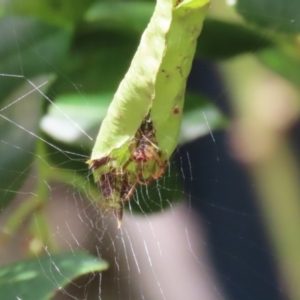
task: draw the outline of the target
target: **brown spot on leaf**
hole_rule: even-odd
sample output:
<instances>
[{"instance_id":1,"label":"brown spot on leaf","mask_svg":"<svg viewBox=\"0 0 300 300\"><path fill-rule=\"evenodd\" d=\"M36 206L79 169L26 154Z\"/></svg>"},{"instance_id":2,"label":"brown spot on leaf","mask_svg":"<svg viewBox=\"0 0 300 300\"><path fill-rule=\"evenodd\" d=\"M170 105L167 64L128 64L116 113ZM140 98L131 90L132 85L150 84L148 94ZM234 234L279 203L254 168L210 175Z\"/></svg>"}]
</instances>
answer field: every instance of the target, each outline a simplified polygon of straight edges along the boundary
<instances>
[{"instance_id":1,"label":"brown spot on leaf","mask_svg":"<svg viewBox=\"0 0 300 300\"><path fill-rule=\"evenodd\" d=\"M176 115L180 113L180 109L179 106L176 105L173 109L173 114Z\"/></svg>"},{"instance_id":2,"label":"brown spot on leaf","mask_svg":"<svg viewBox=\"0 0 300 300\"><path fill-rule=\"evenodd\" d=\"M177 0L174 5L174 7L176 7L184 0Z\"/></svg>"},{"instance_id":3,"label":"brown spot on leaf","mask_svg":"<svg viewBox=\"0 0 300 300\"><path fill-rule=\"evenodd\" d=\"M182 77L183 77L182 67L180 66L176 66L176 68L179 72Z\"/></svg>"},{"instance_id":4,"label":"brown spot on leaf","mask_svg":"<svg viewBox=\"0 0 300 300\"><path fill-rule=\"evenodd\" d=\"M164 69L162 69L161 72L164 73L166 78L169 78L170 76L168 72Z\"/></svg>"}]
</instances>

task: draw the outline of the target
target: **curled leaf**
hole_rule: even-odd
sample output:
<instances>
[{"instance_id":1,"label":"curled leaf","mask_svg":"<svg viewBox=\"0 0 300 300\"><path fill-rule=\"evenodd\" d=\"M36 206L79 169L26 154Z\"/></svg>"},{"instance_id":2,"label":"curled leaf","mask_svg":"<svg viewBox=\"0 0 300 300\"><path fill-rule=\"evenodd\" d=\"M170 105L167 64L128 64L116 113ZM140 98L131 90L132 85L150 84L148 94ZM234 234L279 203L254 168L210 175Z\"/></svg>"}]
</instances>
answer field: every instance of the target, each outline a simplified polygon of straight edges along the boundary
<instances>
[{"instance_id":1,"label":"curled leaf","mask_svg":"<svg viewBox=\"0 0 300 300\"><path fill-rule=\"evenodd\" d=\"M130 199L138 184L147 185L153 180L158 178L163 174L177 143L182 117L186 81L189 74L197 43L197 39L201 31L204 18L210 0L185 0L181 1L169 0L158 0L154 13L147 27L142 36L140 44L125 77L122 81L115 95L101 126L91 157L88 163L101 190L106 203L109 207L113 209L120 225L124 202Z\"/></svg>"}]
</instances>

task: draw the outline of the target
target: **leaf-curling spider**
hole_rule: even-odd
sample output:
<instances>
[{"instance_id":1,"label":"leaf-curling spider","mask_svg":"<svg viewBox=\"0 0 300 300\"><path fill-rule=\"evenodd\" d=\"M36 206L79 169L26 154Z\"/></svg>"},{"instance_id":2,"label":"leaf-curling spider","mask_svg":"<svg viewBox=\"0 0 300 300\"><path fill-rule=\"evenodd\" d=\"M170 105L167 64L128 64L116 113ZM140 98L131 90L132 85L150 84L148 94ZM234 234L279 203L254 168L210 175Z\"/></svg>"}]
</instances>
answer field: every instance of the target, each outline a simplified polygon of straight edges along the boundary
<instances>
[{"instance_id":1,"label":"leaf-curling spider","mask_svg":"<svg viewBox=\"0 0 300 300\"><path fill-rule=\"evenodd\" d=\"M137 182L143 185L147 185L154 179L158 179L164 173L167 162L162 160L162 152L159 148L156 139L155 133L155 129L152 121L148 114L142 123L140 127L136 133L129 146L129 150L131 154L131 156L124 166L124 170L133 161L136 167L135 166L137 177ZM147 171L149 174L147 177ZM159 169L157 172L157 167Z\"/></svg>"},{"instance_id":2,"label":"leaf-curling spider","mask_svg":"<svg viewBox=\"0 0 300 300\"><path fill-rule=\"evenodd\" d=\"M155 131L152 121L148 113L135 135L131 140L128 148L130 155L129 159L120 167L116 168L114 159L108 156L95 160L90 164L90 168L94 170L102 167L107 166L106 170L99 176L98 184L106 203L113 211L118 223L118 229L121 225L123 210L123 203L129 201L136 189L137 184L145 185L149 185L152 180L161 177L165 170L168 161L162 159L162 152L159 148L156 138Z\"/></svg>"}]
</instances>

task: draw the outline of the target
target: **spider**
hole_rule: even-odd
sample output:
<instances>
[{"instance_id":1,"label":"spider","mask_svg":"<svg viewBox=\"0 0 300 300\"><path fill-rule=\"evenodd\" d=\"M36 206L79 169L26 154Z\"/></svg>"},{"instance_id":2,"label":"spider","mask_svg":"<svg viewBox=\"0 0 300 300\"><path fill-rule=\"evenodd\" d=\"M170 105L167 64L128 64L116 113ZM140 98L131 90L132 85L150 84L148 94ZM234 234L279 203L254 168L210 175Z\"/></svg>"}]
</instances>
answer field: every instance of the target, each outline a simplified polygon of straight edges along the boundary
<instances>
[{"instance_id":1,"label":"spider","mask_svg":"<svg viewBox=\"0 0 300 300\"><path fill-rule=\"evenodd\" d=\"M124 168L126 169L129 164L133 161L138 168L137 182L143 185L147 185L154 179L158 179L164 173L165 169L167 163L161 159L161 152L158 147L155 135L155 130L153 126L153 123L148 115L143 121L140 127L136 133L131 144L130 143L129 149L131 156L127 162L125 163ZM153 159L155 163L154 167L154 171L147 169L147 163L153 161ZM150 176L146 179L142 177L145 177L143 175L146 170L150 172ZM157 165L160 169L155 173ZM141 179L145 179L143 182Z\"/></svg>"},{"instance_id":2,"label":"spider","mask_svg":"<svg viewBox=\"0 0 300 300\"><path fill-rule=\"evenodd\" d=\"M112 202L119 202L124 202L130 199L135 189L136 184L137 184L136 180L130 180L128 172L119 172L114 169L109 172L101 174L98 184L102 193L103 197L106 199L111 199ZM114 200L114 198L118 198L117 201Z\"/></svg>"},{"instance_id":3,"label":"spider","mask_svg":"<svg viewBox=\"0 0 300 300\"><path fill-rule=\"evenodd\" d=\"M113 211L118 223L118 228L120 228L122 219L124 202L129 201L136 189L137 184L148 185L154 179L158 179L164 173L167 163L167 161L162 160L162 153L157 144L153 122L148 114L132 139L128 148L130 156L123 166L116 168L112 162L114 159L108 156L95 160L90 163L90 168L94 170L107 165L108 169L99 176L98 186L99 186L106 203Z\"/></svg>"}]
</instances>

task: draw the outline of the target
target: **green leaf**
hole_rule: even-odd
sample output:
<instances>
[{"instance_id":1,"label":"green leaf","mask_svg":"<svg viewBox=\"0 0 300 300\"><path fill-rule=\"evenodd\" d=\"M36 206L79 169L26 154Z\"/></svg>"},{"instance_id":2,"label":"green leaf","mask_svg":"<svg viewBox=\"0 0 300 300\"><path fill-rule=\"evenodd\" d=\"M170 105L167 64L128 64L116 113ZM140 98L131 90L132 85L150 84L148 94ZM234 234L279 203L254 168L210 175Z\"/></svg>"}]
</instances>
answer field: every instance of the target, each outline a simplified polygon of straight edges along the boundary
<instances>
[{"instance_id":1,"label":"green leaf","mask_svg":"<svg viewBox=\"0 0 300 300\"><path fill-rule=\"evenodd\" d=\"M128 70L117 91L109 107L108 112L103 121L88 163L93 173L95 182L101 187L106 204L115 212L120 227L123 206L121 202L128 200L140 179L148 183L152 179L158 179L164 171L164 167L176 147L181 122L186 80L190 71L196 47L198 37L201 31L203 21L209 5L210 0L184 0L180 2L173 0L166 1L162 0L157 2L155 10L147 27L142 36L141 41ZM158 27L157 24L165 24Z\"/></svg>"},{"instance_id":2,"label":"green leaf","mask_svg":"<svg viewBox=\"0 0 300 300\"><path fill-rule=\"evenodd\" d=\"M34 154L36 142L36 137L39 131L39 120L42 114L42 100L43 96L40 92L45 92L55 77L48 75L44 75L31 80L30 82L26 82L16 90L2 102L2 107L0 111L0 175L0 205L1 209L7 205L17 193L23 182L30 172L33 162L36 158ZM40 87L38 92L35 87Z\"/></svg>"},{"instance_id":3,"label":"green leaf","mask_svg":"<svg viewBox=\"0 0 300 300\"><path fill-rule=\"evenodd\" d=\"M167 1L158 1L151 20L143 34L141 41L132 61L129 69L115 94L107 115L101 126L91 157L91 161L110 155L113 161L117 157L125 163L128 158L127 148L131 138L133 138L147 114L152 119L156 132L157 142L164 152L167 160L170 156L176 145L180 125L186 79L189 73L196 46L197 39L201 31L205 14L208 8L209 0L183 1L179 3L171 0ZM165 24L163 29L156 25L161 23ZM114 154L115 150L123 153ZM180 45L176 46L180 38ZM158 47L153 47L154 43ZM97 177L94 172L95 177L98 182Z\"/></svg>"},{"instance_id":4,"label":"green leaf","mask_svg":"<svg viewBox=\"0 0 300 300\"><path fill-rule=\"evenodd\" d=\"M112 29L116 29L129 31L134 30L140 35L146 27L152 14L154 10L154 3L140 2L108 2L98 2L91 6L89 10L87 11L85 16L85 20L90 23L95 23L99 26L108 28Z\"/></svg>"},{"instance_id":5,"label":"green leaf","mask_svg":"<svg viewBox=\"0 0 300 300\"><path fill-rule=\"evenodd\" d=\"M94 257L83 252L74 252L70 253L52 254L35 259L19 262L12 265L4 266L0 268L0 299L11 300L21 299L24 300L35 300L33 299L44 300L51 299L57 290L64 287L77 277L89 273L103 271L108 268L108 264L101 259Z\"/></svg>"},{"instance_id":6,"label":"green leaf","mask_svg":"<svg viewBox=\"0 0 300 300\"><path fill-rule=\"evenodd\" d=\"M299 88L300 84L300 57L299 52L297 48L289 47L286 43L284 47L276 47L262 51L258 55L262 62L266 64L270 68L291 82L295 84L295 86Z\"/></svg>"},{"instance_id":7,"label":"green leaf","mask_svg":"<svg viewBox=\"0 0 300 300\"><path fill-rule=\"evenodd\" d=\"M40 125L43 131L54 139L70 145L88 147L92 149L93 142L90 137L95 137L98 131L101 122L107 113L107 109L114 94L101 94L97 95L79 94L67 94L58 97L55 102L55 105L50 105L48 108L47 114L42 117Z\"/></svg>"},{"instance_id":8,"label":"green leaf","mask_svg":"<svg viewBox=\"0 0 300 300\"><path fill-rule=\"evenodd\" d=\"M278 31L295 33L300 31L300 1L298 0L238 0L236 7L238 12L249 22L267 29Z\"/></svg>"},{"instance_id":9,"label":"green leaf","mask_svg":"<svg viewBox=\"0 0 300 300\"><path fill-rule=\"evenodd\" d=\"M239 24L212 19L207 19L204 23L200 41L197 46L196 55L199 58L222 59L227 59L236 55L248 52L256 52L274 45L271 41L267 39L266 35L262 35Z\"/></svg>"},{"instance_id":10,"label":"green leaf","mask_svg":"<svg viewBox=\"0 0 300 300\"><path fill-rule=\"evenodd\" d=\"M77 92L94 93L115 91L120 81L124 75L129 65L139 40L139 36L128 33L100 28L87 24L81 31L76 33L71 50L66 61L60 66L61 74L53 88L57 94L66 93L74 93L76 87Z\"/></svg>"},{"instance_id":11,"label":"green leaf","mask_svg":"<svg viewBox=\"0 0 300 300\"><path fill-rule=\"evenodd\" d=\"M71 35L71 31L60 28L55 26L51 26L36 20L23 17L8 17L0 20L0 74L18 75L19 77L0 76L0 103L4 100L7 95L16 87L26 80L23 78L32 78L40 74L49 73L55 71L65 56L70 42Z\"/></svg>"},{"instance_id":12,"label":"green leaf","mask_svg":"<svg viewBox=\"0 0 300 300\"><path fill-rule=\"evenodd\" d=\"M78 0L75 2L72 0L66 0L62 1L58 0L25 0L27 1L19 0L11 0L5 5L6 13L10 15L11 13L15 14L19 14L33 16L40 19L53 24L66 26L71 27L69 26L81 19L86 10L94 0Z\"/></svg>"}]
</instances>

